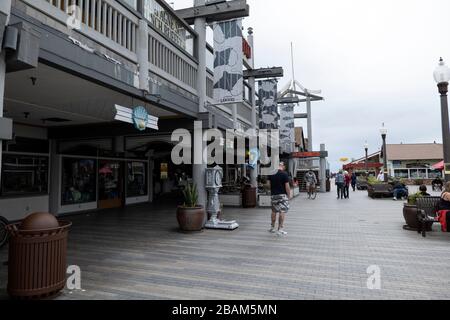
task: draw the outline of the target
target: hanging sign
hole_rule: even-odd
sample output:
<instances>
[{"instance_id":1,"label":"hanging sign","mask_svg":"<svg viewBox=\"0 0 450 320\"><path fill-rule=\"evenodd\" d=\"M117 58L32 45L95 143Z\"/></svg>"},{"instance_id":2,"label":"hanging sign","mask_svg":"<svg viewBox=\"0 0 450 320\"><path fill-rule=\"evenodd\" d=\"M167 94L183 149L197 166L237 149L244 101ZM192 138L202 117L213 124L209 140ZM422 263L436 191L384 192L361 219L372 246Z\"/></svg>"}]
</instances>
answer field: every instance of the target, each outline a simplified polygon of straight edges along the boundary
<instances>
[{"instance_id":1,"label":"hanging sign","mask_svg":"<svg viewBox=\"0 0 450 320\"><path fill-rule=\"evenodd\" d=\"M288 154L294 151L295 138L294 119L294 104L283 104L280 108L280 141L281 151Z\"/></svg>"},{"instance_id":2,"label":"hanging sign","mask_svg":"<svg viewBox=\"0 0 450 320\"><path fill-rule=\"evenodd\" d=\"M147 111L144 107L140 106L133 108L134 109L123 107L115 104L116 114L114 119L120 121L129 123L134 125L135 128L140 131L144 131L148 128L156 130L159 130L158 124L159 118L149 115Z\"/></svg>"},{"instance_id":3,"label":"hanging sign","mask_svg":"<svg viewBox=\"0 0 450 320\"><path fill-rule=\"evenodd\" d=\"M218 103L222 104L243 102L244 91L243 76L243 46L242 23L242 19L233 20L215 23L213 27L214 31L214 100Z\"/></svg>"},{"instance_id":4,"label":"hanging sign","mask_svg":"<svg viewBox=\"0 0 450 320\"><path fill-rule=\"evenodd\" d=\"M278 112L277 95L277 81L278 80L274 79L259 81L260 116L259 123L259 129L278 129L279 116Z\"/></svg>"}]
</instances>

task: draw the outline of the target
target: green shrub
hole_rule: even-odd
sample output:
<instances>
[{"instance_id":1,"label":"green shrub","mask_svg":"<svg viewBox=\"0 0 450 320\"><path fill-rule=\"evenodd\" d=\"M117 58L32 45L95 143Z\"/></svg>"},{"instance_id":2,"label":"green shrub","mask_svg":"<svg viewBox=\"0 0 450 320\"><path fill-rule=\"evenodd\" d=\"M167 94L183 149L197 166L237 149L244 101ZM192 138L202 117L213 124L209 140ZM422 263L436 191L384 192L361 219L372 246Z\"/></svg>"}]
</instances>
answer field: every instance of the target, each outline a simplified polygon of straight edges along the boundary
<instances>
[{"instance_id":1,"label":"green shrub","mask_svg":"<svg viewBox=\"0 0 450 320\"><path fill-rule=\"evenodd\" d=\"M198 197L198 193L197 188L195 184L188 184L184 190L183 189L184 203L184 207L187 208L195 208L197 207Z\"/></svg>"},{"instance_id":2,"label":"green shrub","mask_svg":"<svg viewBox=\"0 0 450 320\"><path fill-rule=\"evenodd\" d=\"M417 198L423 197L424 196L420 193L422 192L418 192L414 194L408 196L408 204L411 205L415 205L416 203Z\"/></svg>"},{"instance_id":3,"label":"green shrub","mask_svg":"<svg viewBox=\"0 0 450 320\"><path fill-rule=\"evenodd\" d=\"M381 182L379 181L374 177L372 176L369 176L367 180L368 184L371 185L378 184Z\"/></svg>"}]
</instances>

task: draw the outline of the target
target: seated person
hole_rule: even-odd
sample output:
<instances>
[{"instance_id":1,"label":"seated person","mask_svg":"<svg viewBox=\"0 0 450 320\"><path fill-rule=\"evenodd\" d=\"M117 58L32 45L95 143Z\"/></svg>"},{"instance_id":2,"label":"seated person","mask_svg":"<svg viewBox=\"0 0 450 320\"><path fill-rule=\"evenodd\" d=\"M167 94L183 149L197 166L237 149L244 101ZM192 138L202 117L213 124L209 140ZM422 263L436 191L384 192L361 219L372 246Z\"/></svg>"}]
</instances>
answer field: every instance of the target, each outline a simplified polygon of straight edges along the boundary
<instances>
[{"instance_id":1,"label":"seated person","mask_svg":"<svg viewBox=\"0 0 450 320\"><path fill-rule=\"evenodd\" d=\"M450 210L450 182L445 183L445 187L443 193L442 193L439 205L439 210Z\"/></svg>"},{"instance_id":2,"label":"seated person","mask_svg":"<svg viewBox=\"0 0 450 320\"><path fill-rule=\"evenodd\" d=\"M437 177L432 181L433 190L434 189L437 187L441 189L442 189L443 185L443 180L442 182L441 178Z\"/></svg>"},{"instance_id":3,"label":"seated person","mask_svg":"<svg viewBox=\"0 0 450 320\"><path fill-rule=\"evenodd\" d=\"M393 192L394 196L393 200L397 201L399 196L403 197L407 197L408 195L408 191L405 185L399 181L395 181L397 182L394 182Z\"/></svg>"},{"instance_id":4,"label":"seated person","mask_svg":"<svg viewBox=\"0 0 450 320\"><path fill-rule=\"evenodd\" d=\"M427 191L427 187L425 185L421 185L419 189L421 196L430 196L429 192L428 194Z\"/></svg>"}]
</instances>

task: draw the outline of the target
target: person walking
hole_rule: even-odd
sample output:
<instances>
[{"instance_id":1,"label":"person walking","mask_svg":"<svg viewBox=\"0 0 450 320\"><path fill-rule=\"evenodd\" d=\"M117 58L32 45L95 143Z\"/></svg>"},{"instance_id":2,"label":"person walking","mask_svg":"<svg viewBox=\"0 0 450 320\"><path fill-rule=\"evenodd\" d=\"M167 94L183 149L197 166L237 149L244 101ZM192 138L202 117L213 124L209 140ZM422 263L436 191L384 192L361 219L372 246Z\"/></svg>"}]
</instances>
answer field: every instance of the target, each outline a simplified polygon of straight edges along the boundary
<instances>
[{"instance_id":1,"label":"person walking","mask_svg":"<svg viewBox=\"0 0 450 320\"><path fill-rule=\"evenodd\" d=\"M291 193L288 174L285 172L286 168L284 163L280 161L278 172L275 174L269 177L271 192L272 215L271 218L271 227L269 231L272 233L276 233L280 236L288 234L284 229L284 223L286 215L289 210L289 202ZM277 214L279 215L278 220L278 232L275 227L277 218Z\"/></svg>"},{"instance_id":2,"label":"person walking","mask_svg":"<svg viewBox=\"0 0 450 320\"><path fill-rule=\"evenodd\" d=\"M340 169L339 171L336 175L335 180L335 184L337 188L337 199L343 199L344 195L344 188L345 180L342 169L341 171Z\"/></svg>"},{"instance_id":3,"label":"person walking","mask_svg":"<svg viewBox=\"0 0 450 320\"><path fill-rule=\"evenodd\" d=\"M351 181L351 177L347 171L345 171L344 174L344 197L345 199L349 199L349 192Z\"/></svg>"},{"instance_id":4,"label":"person walking","mask_svg":"<svg viewBox=\"0 0 450 320\"><path fill-rule=\"evenodd\" d=\"M351 185L354 193L356 190L357 177L355 172L352 172L351 179Z\"/></svg>"},{"instance_id":5,"label":"person walking","mask_svg":"<svg viewBox=\"0 0 450 320\"><path fill-rule=\"evenodd\" d=\"M317 178L315 174L312 170L309 170L305 175L306 188L308 195L308 197L311 197L311 195L315 189L317 184Z\"/></svg>"}]
</instances>

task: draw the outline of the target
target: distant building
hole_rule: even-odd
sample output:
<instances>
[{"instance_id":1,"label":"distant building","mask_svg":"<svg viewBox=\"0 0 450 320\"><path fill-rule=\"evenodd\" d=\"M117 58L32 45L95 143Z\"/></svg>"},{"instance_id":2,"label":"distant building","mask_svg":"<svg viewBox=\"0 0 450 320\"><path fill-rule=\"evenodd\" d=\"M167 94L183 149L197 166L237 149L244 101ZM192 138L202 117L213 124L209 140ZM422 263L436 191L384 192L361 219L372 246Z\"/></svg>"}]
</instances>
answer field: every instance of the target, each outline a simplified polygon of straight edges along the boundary
<instances>
[{"instance_id":1,"label":"distant building","mask_svg":"<svg viewBox=\"0 0 450 320\"><path fill-rule=\"evenodd\" d=\"M302 152L307 151L307 138L305 138L303 128L301 127L295 127L295 138L296 148L298 148L298 151Z\"/></svg>"},{"instance_id":2,"label":"distant building","mask_svg":"<svg viewBox=\"0 0 450 320\"><path fill-rule=\"evenodd\" d=\"M382 152L378 151L376 153L370 154L368 156L367 161L367 168L366 166L366 161L365 156L361 158L354 160L350 163L343 166L343 169L350 172L366 172L366 167L368 171L373 175L377 175L378 173L381 169L383 165L381 159L381 153Z\"/></svg>"},{"instance_id":3,"label":"distant building","mask_svg":"<svg viewBox=\"0 0 450 320\"><path fill-rule=\"evenodd\" d=\"M389 171L389 175L397 178L410 179L433 179L437 177L442 177L442 170L437 170L432 167L443 160L443 145L436 143L425 143L421 144L387 144L387 166Z\"/></svg>"}]
</instances>

